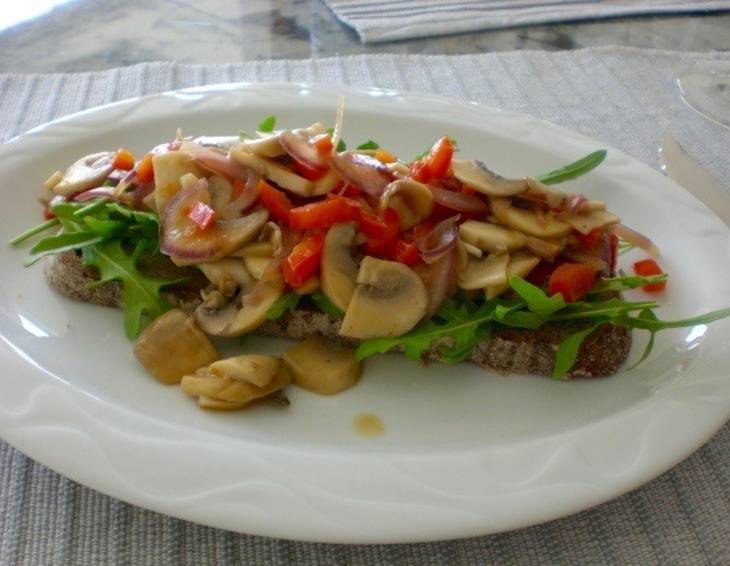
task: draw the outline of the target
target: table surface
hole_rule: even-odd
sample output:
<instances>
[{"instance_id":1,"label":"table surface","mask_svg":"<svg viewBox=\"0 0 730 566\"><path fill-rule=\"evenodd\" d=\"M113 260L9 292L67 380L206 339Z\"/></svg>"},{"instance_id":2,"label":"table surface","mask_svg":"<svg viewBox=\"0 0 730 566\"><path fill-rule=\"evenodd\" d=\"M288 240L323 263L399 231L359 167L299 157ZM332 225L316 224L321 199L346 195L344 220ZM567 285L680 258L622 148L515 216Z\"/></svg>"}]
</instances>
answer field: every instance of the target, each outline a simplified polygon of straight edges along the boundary
<instances>
[{"instance_id":1,"label":"table surface","mask_svg":"<svg viewBox=\"0 0 730 566\"><path fill-rule=\"evenodd\" d=\"M730 50L730 14L718 14L628 18L514 28L363 46L353 30L339 22L321 0L241 0L234 2L227 0L132 0L125 2L114 0L45 0L59 5L53 10L0 30L0 73L42 73L98 70L149 61L174 60L183 63L216 63L289 58L295 59L369 53L461 54L516 50L565 50L591 46L616 45L684 51ZM0 22L22 18L24 9L19 2Z\"/></svg>"}]
</instances>

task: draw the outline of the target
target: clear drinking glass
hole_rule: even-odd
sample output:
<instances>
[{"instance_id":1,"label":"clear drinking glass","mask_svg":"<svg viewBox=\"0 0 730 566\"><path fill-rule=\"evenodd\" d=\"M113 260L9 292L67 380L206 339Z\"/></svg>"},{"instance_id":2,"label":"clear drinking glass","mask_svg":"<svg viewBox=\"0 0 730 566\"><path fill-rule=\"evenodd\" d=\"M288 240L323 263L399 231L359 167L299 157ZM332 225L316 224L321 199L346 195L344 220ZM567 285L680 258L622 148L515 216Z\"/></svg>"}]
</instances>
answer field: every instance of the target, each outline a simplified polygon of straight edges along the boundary
<instances>
[{"instance_id":1,"label":"clear drinking glass","mask_svg":"<svg viewBox=\"0 0 730 566\"><path fill-rule=\"evenodd\" d=\"M693 109L705 117L730 129L730 61L709 61L694 66L678 75L678 84L684 101Z\"/></svg>"}]
</instances>

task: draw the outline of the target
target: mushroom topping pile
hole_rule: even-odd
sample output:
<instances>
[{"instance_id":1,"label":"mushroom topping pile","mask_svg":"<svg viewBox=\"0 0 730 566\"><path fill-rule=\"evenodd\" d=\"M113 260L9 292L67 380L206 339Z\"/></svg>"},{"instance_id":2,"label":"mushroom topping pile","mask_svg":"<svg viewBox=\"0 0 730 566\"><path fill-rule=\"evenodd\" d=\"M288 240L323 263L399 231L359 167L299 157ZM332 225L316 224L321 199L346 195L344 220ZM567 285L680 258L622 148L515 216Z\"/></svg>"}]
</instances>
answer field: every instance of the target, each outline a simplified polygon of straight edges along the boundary
<instances>
[{"instance_id":1,"label":"mushroom topping pile","mask_svg":"<svg viewBox=\"0 0 730 566\"><path fill-rule=\"evenodd\" d=\"M444 136L425 155L406 163L370 141L363 149L348 151L338 146L341 123L332 135L318 122L307 128L274 130L272 123L252 138L181 138L155 148L138 162L125 150L87 155L45 183L56 199L104 197L159 216L161 252L179 266L196 266L209 282L192 317L174 309L151 324L134 347L138 359L155 377L168 384L182 380L182 388L204 408L235 409L281 389L291 381L313 391L328 395L348 388L359 379L360 365L349 350L334 349L314 337L292 348L283 359L250 355L221 360L206 335L235 338L253 331L264 322L299 308L310 311L326 300L330 318L340 314L339 336L349 341L402 336L437 313L444 300L462 291L489 300L508 292L510 275L519 275L540 286L563 263L580 263L597 272L613 272L620 220L602 202L559 190L534 177L505 178L480 162L454 158L455 143Z\"/></svg>"}]
</instances>

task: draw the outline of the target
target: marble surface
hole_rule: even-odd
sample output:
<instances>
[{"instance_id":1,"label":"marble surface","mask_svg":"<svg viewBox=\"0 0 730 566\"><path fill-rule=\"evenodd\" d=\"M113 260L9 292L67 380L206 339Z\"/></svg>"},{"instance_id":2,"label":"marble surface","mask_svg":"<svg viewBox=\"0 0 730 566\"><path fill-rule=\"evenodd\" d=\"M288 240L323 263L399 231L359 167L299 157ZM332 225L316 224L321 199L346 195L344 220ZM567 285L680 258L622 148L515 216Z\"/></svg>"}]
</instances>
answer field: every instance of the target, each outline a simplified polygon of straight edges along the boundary
<instances>
[{"instance_id":1,"label":"marble surface","mask_svg":"<svg viewBox=\"0 0 730 566\"><path fill-rule=\"evenodd\" d=\"M561 50L604 45L618 45L686 51L730 50L730 13L719 14L624 18L612 20L525 27L388 43L366 46L360 43L354 31L338 21L321 0L207 0L203 2L192 0L72 0L47 13L0 31L0 73L69 72L102 69L148 61L173 60L185 63L217 63L264 59L324 57L341 54L383 53L463 54L522 49Z\"/></svg>"}]
</instances>

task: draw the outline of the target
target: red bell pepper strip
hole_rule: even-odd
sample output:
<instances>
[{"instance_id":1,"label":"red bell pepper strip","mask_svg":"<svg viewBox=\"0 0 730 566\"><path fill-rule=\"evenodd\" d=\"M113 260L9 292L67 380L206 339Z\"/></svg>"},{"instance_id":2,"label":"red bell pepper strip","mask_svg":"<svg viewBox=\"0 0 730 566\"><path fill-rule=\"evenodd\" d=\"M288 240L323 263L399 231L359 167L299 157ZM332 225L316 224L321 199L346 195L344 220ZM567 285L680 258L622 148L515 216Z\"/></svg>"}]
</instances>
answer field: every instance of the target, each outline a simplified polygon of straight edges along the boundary
<instances>
[{"instance_id":1,"label":"red bell pepper strip","mask_svg":"<svg viewBox=\"0 0 730 566\"><path fill-rule=\"evenodd\" d=\"M277 189L262 179L258 185L261 200L274 218L288 225L290 221L290 212L294 206L284 192Z\"/></svg>"},{"instance_id":2,"label":"red bell pepper strip","mask_svg":"<svg viewBox=\"0 0 730 566\"><path fill-rule=\"evenodd\" d=\"M197 225L200 230L205 230L215 223L216 213L214 209L201 201L197 201L191 208L186 215L190 219Z\"/></svg>"},{"instance_id":3,"label":"red bell pepper strip","mask_svg":"<svg viewBox=\"0 0 730 566\"><path fill-rule=\"evenodd\" d=\"M135 164L134 154L129 150L124 148L120 148L117 152L114 159L113 164L113 168L128 171L134 168Z\"/></svg>"},{"instance_id":4,"label":"red bell pepper strip","mask_svg":"<svg viewBox=\"0 0 730 566\"><path fill-rule=\"evenodd\" d=\"M563 263L554 270L549 279L548 290L550 295L560 293L565 301L569 303L577 301L590 291L595 283L596 277L596 269L592 266L587 264L573 263Z\"/></svg>"},{"instance_id":5,"label":"red bell pepper strip","mask_svg":"<svg viewBox=\"0 0 730 566\"><path fill-rule=\"evenodd\" d=\"M310 139L310 143L318 150L321 155L328 155L332 152L333 146L332 137L328 134L321 134Z\"/></svg>"},{"instance_id":6,"label":"red bell pepper strip","mask_svg":"<svg viewBox=\"0 0 730 566\"><path fill-rule=\"evenodd\" d=\"M400 226L398 213L393 208L386 208L384 215L384 228L381 233L373 236L366 236L365 247L365 251L367 255L377 256L386 252L390 246L394 245L398 238L400 233Z\"/></svg>"},{"instance_id":7,"label":"red bell pepper strip","mask_svg":"<svg viewBox=\"0 0 730 566\"><path fill-rule=\"evenodd\" d=\"M282 271L286 282L291 288L296 289L301 287L319 270L324 240L324 234L313 234L296 245L291 252L285 259L282 264Z\"/></svg>"},{"instance_id":8,"label":"red bell pepper strip","mask_svg":"<svg viewBox=\"0 0 730 566\"><path fill-rule=\"evenodd\" d=\"M598 246L601 240L601 237L603 233L603 228L596 228L592 230L592 231L585 235L578 232L574 233L582 250L587 251L595 250Z\"/></svg>"},{"instance_id":9,"label":"red bell pepper strip","mask_svg":"<svg viewBox=\"0 0 730 566\"><path fill-rule=\"evenodd\" d=\"M664 273L659 264L654 259L645 259L635 262L633 265L633 270L637 275L645 277L659 275ZM666 281L655 283L642 286L642 289L647 292L656 293L664 291L666 287Z\"/></svg>"},{"instance_id":10,"label":"red bell pepper strip","mask_svg":"<svg viewBox=\"0 0 730 566\"><path fill-rule=\"evenodd\" d=\"M140 183L145 183L150 182L154 180L154 171L152 159L154 154L149 153L135 166L137 177Z\"/></svg>"},{"instance_id":11,"label":"red bell pepper strip","mask_svg":"<svg viewBox=\"0 0 730 566\"><path fill-rule=\"evenodd\" d=\"M406 265L412 267L421 261L421 257L418 248L414 243L410 243L403 240L399 239L388 249L386 254L389 259Z\"/></svg>"},{"instance_id":12,"label":"red bell pepper strip","mask_svg":"<svg viewBox=\"0 0 730 566\"><path fill-rule=\"evenodd\" d=\"M439 179L445 177L450 167L454 152L454 146L452 141L448 136L444 136L435 143L429 154L424 160L428 164L428 168L432 178Z\"/></svg>"},{"instance_id":13,"label":"red bell pepper strip","mask_svg":"<svg viewBox=\"0 0 730 566\"><path fill-rule=\"evenodd\" d=\"M328 228L334 224L355 220L358 216L359 206L352 201L343 197L337 196L320 201L293 208L289 211L290 225L293 230L308 230Z\"/></svg>"}]
</instances>

